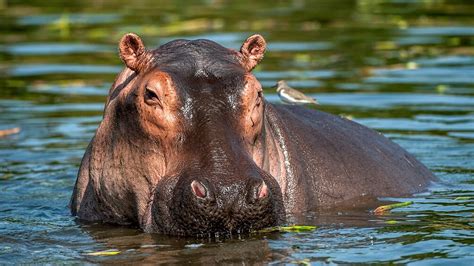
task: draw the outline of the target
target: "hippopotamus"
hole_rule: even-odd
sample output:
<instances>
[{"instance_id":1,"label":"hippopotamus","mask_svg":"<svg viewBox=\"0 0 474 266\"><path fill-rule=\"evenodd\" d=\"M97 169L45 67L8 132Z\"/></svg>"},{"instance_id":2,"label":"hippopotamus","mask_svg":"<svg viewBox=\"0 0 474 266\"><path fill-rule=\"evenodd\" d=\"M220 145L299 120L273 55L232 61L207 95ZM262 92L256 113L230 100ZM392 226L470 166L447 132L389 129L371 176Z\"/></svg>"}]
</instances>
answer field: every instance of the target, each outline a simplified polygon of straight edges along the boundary
<instances>
[{"instance_id":1,"label":"hippopotamus","mask_svg":"<svg viewBox=\"0 0 474 266\"><path fill-rule=\"evenodd\" d=\"M232 233L245 232L284 223L286 215L358 203L361 199L410 195L424 190L436 177L421 163L401 147L377 132L355 122L327 113L299 106L279 105L265 101L262 86L251 72L263 58L266 48L266 41L260 34L253 35L246 39L239 50L226 48L212 41L203 39L193 40L178 39L162 45L153 50L147 49L138 35L130 33L123 36L119 43L119 55L125 66L111 87L105 105L103 118L83 157L70 204L72 214L80 220L136 226L144 231L175 235L197 235L223 232Z\"/></svg>"}]
</instances>

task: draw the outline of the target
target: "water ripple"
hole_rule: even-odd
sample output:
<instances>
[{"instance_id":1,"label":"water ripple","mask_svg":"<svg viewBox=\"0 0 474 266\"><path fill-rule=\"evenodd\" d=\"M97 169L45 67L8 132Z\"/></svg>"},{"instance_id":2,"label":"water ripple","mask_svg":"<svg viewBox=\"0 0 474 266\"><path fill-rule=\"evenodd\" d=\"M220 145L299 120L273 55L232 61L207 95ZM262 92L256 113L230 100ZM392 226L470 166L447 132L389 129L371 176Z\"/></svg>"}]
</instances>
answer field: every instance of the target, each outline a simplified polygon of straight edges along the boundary
<instances>
[{"instance_id":1,"label":"water ripple","mask_svg":"<svg viewBox=\"0 0 474 266\"><path fill-rule=\"evenodd\" d=\"M123 67L117 66L92 65L68 64L29 64L31 65L24 64L10 67L9 72L9 76L32 76L36 75L59 74L115 74L121 71Z\"/></svg>"},{"instance_id":2,"label":"water ripple","mask_svg":"<svg viewBox=\"0 0 474 266\"><path fill-rule=\"evenodd\" d=\"M5 51L8 53L16 55L58 55L63 54L92 53L90 54L99 53L109 53L114 51L115 47L107 45L92 44L78 43L15 43L17 44L0 47L0 51Z\"/></svg>"}]
</instances>

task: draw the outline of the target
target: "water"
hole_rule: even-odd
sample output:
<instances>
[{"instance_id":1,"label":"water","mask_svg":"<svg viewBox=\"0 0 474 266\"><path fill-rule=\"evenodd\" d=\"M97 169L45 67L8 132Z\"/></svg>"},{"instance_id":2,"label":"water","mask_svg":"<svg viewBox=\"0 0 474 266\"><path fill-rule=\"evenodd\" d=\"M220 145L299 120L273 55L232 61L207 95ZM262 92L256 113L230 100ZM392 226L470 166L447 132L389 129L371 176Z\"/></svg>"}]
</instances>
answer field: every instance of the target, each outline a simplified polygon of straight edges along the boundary
<instances>
[{"instance_id":1,"label":"water","mask_svg":"<svg viewBox=\"0 0 474 266\"><path fill-rule=\"evenodd\" d=\"M32 1L12 2L0 1L1 22L0 55L0 128L21 127L21 133L0 139L0 263L53 263L66 262L109 263L156 262L181 264L190 262L206 264L225 263L364 263L471 264L474 259L474 8L471 0L459 1L426 0L414 1L295 1L288 3L269 1L234 1L227 3L219 1L186 2L160 1L160 5L153 2L81 1L65 5ZM340 212L308 213L300 217L290 217L292 222L319 226L314 232L257 234L230 238L192 239L145 234L136 229L93 224L80 225L71 217L67 206L82 155L100 120L106 93L121 65L116 46L121 35L129 31L140 33L148 47L161 44L175 38L208 38L237 49L245 38L255 32L263 33L269 44L267 54L255 73L265 88L265 96L269 101L279 102L271 87L279 79L287 79L289 84L317 97L321 104L318 109L347 117L382 132L412 153L430 168L442 180L425 193L402 199L380 199L400 201L414 200L414 204L381 216L375 216L365 209ZM119 251L110 256L92 256L87 253L106 250Z\"/></svg>"}]
</instances>

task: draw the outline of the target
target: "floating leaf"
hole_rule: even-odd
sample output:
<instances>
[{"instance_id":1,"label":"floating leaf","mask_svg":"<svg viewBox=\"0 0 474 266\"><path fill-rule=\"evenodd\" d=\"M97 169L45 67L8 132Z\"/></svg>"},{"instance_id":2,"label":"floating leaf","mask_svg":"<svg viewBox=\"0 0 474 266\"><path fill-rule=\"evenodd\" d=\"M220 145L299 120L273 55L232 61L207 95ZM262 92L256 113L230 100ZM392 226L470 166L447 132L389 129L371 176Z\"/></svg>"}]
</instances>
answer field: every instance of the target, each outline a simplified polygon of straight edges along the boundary
<instances>
[{"instance_id":1,"label":"floating leaf","mask_svg":"<svg viewBox=\"0 0 474 266\"><path fill-rule=\"evenodd\" d=\"M387 211L397 208L408 206L413 204L413 201L406 201L408 202L404 202L387 205L380 206L373 211L376 215L382 214Z\"/></svg>"},{"instance_id":2,"label":"floating leaf","mask_svg":"<svg viewBox=\"0 0 474 266\"><path fill-rule=\"evenodd\" d=\"M292 226L286 226L280 227L280 231L285 232L301 232L314 231L316 228L316 226L299 225L296 225Z\"/></svg>"},{"instance_id":3,"label":"floating leaf","mask_svg":"<svg viewBox=\"0 0 474 266\"><path fill-rule=\"evenodd\" d=\"M395 220L388 220L384 222L387 224L398 224L399 222Z\"/></svg>"},{"instance_id":4,"label":"floating leaf","mask_svg":"<svg viewBox=\"0 0 474 266\"><path fill-rule=\"evenodd\" d=\"M258 231L258 232L262 233L279 232L289 232L293 233L308 232L312 231L316 229L316 226L302 225L294 225L290 226L280 226L265 228Z\"/></svg>"},{"instance_id":5,"label":"floating leaf","mask_svg":"<svg viewBox=\"0 0 474 266\"><path fill-rule=\"evenodd\" d=\"M109 249L111 250L98 251L96 252L86 253L86 255L93 256L112 256L117 255L121 253L119 250L113 249Z\"/></svg>"}]
</instances>

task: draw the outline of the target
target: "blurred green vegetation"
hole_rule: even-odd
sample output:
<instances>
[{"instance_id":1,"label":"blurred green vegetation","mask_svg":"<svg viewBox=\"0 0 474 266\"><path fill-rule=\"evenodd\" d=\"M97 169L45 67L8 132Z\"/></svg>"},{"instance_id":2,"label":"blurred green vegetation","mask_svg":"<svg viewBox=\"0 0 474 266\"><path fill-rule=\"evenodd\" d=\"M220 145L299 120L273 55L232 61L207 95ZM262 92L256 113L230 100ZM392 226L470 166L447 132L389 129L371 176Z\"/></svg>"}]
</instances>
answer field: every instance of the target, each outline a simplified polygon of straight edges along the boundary
<instances>
[{"instance_id":1,"label":"blurred green vegetation","mask_svg":"<svg viewBox=\"0 0 474 266\"><path fill-rule=\"evenodd\" d=\"M472 227L473 171L472 153L474 141L473 117L474 77L474 2L470 0L359 0L231 1L215 0L191 1L112 1L108 0L64 1L0 1L0 129L20 127L22 132L0 139L0 180L2 191L0 203L0 247L0 264L5 257L9 263L55 263L69 260L76 264L81 255L114 247L110 261L100 260L96 263L111 262L117 257L128 263L148 257L153 264L167 258L170 263L185 264L190 257L204 263L208 257L214 264L219 258L241 263L241 248L248 248L247 253L256 252L255 264L275 262L308 264L317 261L332 263L408 263L423 259L460 258L460 263L472 261ZM316 97L321 103L318 109L342 116L381 131L415 155L445 182L456 187L429 195L419 195L409 208L396 209L379 217L364 213L332 213L306 217L296 224L316 224L317 230L292 234L270 234L264 239L235 240L243 246L219 243L191 249L186 248L187 240L167 239L164 243L134 229L115 228L102 225L78 227L66 209L80 159L101 118L103 105L108 89L122 66L117 54L117 42L126 31L141 35L149 49L177 38L207 38L237 50L245 38L254 33L261 33L269 43L264 61L253 71L264 87L266 100L279 102L272 87L278 79L286 79L290 85ZM95 262L88 256L86 264Z\"/></svg>"}]
</instances>

